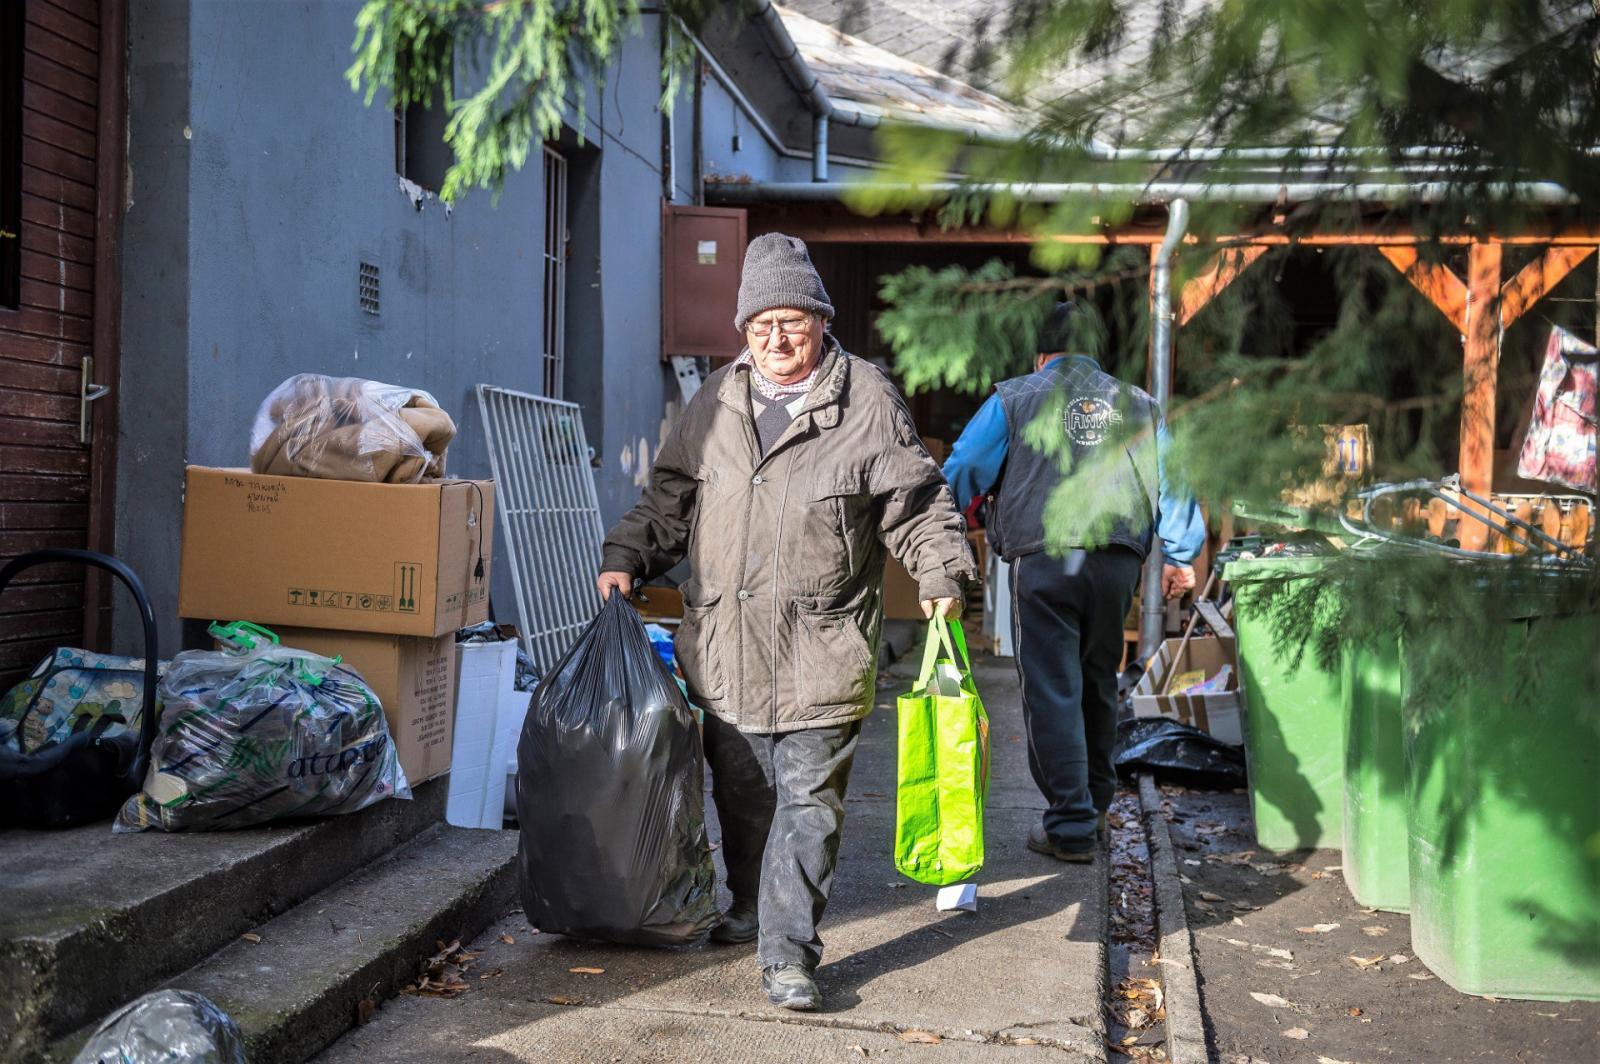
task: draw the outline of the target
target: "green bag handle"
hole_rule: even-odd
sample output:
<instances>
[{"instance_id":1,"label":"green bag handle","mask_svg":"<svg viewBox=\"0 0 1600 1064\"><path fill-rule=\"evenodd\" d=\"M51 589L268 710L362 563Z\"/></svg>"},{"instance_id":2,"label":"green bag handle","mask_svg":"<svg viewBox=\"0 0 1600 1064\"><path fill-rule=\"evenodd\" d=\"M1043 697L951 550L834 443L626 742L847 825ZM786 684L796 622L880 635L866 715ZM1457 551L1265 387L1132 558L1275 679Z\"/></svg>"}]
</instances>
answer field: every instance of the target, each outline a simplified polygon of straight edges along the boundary
<instances>
[{"instance_id":1,"label":"green bag handle","mask_svg":"<svg viewBox=\"0 0 1600 1064\"><path fill-rule=\"evenodd\" d=\"M236 621L226 625L213 621L208 627L208 633L215 638L236 648L251 650L255 649L257 637L264 639L275 645L281 643L278 635L269 629L248 621Z\"/></svg>"},{"instance_id":2,"label":"green bag handle","mask_svg":"<svg viewBox=\"0 0 1600 1064\"><path fill-rule=\"evenodd\" d=\"M937 614L930 620L922 668L917 685L918 689L924 689L932 678L940 648L944 649L947 659L963 668L963 675L970 675L971 666L963 630L959 620L949 620Z\"/></svg>"}]
</instances>

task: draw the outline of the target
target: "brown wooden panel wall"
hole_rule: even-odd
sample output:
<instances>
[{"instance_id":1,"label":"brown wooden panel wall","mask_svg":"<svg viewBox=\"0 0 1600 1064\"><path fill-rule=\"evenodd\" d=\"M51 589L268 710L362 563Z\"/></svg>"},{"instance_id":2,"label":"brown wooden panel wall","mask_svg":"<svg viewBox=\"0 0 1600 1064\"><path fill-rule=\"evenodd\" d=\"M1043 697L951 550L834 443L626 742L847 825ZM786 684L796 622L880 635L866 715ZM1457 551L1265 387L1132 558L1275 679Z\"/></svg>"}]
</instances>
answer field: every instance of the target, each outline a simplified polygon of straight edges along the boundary
<instances>
[{"instance_id":1,"label":"brown wooden panel wall","mask_svg":"<svg viewBox=\"0 0 1600 1064\"><path fill-rule=\"evenodd\" d=\"M0 561L27 550L50 546L88 547L91 521L91 450L79 440L78 399L82 359L94 351L100 116L101 0L6 0L23 4L20 173L4 175L5 182L21 179L20 305L0 308ZM30 572L0 599L0 684L7 685L55 645L79 645L84 632L84 573L64 566Z\"/></svg>"}]
</instances>

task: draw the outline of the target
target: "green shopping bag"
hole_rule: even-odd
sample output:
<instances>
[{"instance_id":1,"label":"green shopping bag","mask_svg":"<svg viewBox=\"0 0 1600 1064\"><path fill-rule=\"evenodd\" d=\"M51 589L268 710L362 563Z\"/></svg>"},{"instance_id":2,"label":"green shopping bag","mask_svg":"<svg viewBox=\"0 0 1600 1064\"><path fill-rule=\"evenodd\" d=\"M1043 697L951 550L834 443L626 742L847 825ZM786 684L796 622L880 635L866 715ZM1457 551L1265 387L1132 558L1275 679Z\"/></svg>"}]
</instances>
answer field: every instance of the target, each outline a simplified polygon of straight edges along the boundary
<instances>
[{"instance_id":1,"label":"green shopping bag","mask_svg":"<svg viewBox=\"0 0 1600 1064\"><path fill-rule=\"evenodd\" d=\"M937 617L930 622L921 674L913 690L898 697L898 780L895 860L897 871L921 883L943 887L967 880L981 869L984 859L983 818L989 774L989 721L972 679L964 636L959 622Z\"/></svg>"}]
</instances>

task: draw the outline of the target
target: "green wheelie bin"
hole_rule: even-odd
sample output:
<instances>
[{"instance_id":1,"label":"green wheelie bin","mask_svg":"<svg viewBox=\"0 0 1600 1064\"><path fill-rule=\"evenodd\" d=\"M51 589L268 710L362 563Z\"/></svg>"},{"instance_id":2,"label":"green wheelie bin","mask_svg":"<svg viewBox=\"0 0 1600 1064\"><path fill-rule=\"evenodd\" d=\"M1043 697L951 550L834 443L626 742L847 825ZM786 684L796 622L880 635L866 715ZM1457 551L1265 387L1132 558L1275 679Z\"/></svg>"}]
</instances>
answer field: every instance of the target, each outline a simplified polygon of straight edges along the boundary
<instances>
[{"instance_id":1,"label":"green wheelie bin","mask_svg":"<svg viewBox=\"0 0 1600 1064\"><path fill-rule=\"evenodd\" d=\"M1483 623L1499 627L1506 640L1475 648L1500 663L1493 680L1453 685L1447 697L1420 698L1418 657L1407 649L1429 636L1408 626L1402 644L1412 943L1416 956L1457 991L1544 1000L1600 999L1600 700L1588 683L1595 654L1600 653L1600 616L1593 603L1557 614L1545 596L1484 596Z\"/></svg>"},{"instance_id":2,"label":"green wheelie bin","mask_svg":"<svg viewBox=\"0 0 1600 1064\"><path fill-rule=\"evenodd\" d=\"M1406 809L1406 779L1402 719L1402 670L1398 638L1391 636L1374 647L1349 642L1340 649L1345 720L1342 875L1351 894L1364 907L1400 913L1408 912L1410 903Z\"/></svg>"},{"instance_id":3,"label":"green wheelie bin","mask_svg":"<svg viewBox=\"0 0 1600 1064\"><path fill-rule=\"evenodd\" d=\"M1280 852L1315 848L1338 848L1342 844L1345 726L1339 667L1323 668L1314 647L1307 645L1296 663L1294 649L1278 645L1272 622L1273 601L1252 600L1252 585L1274 578L1312 575L1329 562L1325 556L1247 558L1228 562L1223 573L1235 589L1235 624L1243 693L1245 750L1257 844L1263 849ZM1318 599L1318 614L1337 609L1329 594Z\"/></svg>"}]
</instances>

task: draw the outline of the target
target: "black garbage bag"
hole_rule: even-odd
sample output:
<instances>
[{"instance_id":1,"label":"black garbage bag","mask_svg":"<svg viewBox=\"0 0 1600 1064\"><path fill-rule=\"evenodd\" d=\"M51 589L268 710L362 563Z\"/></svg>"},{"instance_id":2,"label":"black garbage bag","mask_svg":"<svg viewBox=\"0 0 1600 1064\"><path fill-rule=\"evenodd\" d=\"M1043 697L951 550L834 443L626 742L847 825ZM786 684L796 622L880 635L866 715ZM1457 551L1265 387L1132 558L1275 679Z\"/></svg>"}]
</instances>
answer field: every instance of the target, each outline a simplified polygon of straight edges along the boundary
<instances>
[{"instance_id":1,"label":"black garbage bag","mask_svg":"<svg viewBox=\"0 0 1600 1064\"><path fill-rule=\"evenodd\" d=\"M519 742L517 812L521 828L519 854L524 911L533 928L577 937L640 945L680 945L699 941L717 921L714 874L704 815L703 752L695 717L675 681L662 664L636 611L615 593L535 691Z\"/></svg>"},{"instance_id":2,"label":"black garbage bag","mask_svg":"<svg viewBox=\"0 0 1600 1064\"><path fill-rule=\"evenodd\" d=\"M110 1015L73 1059L76 1064L246 1064L243 1036L233 1020L202 994L170 989L148 993Z\"/></svg>"},{"instance_id":3,"label":"black garbage bag","mask_svg":"<svg viewBox=\"0 0 1600 1064\"><path fill-rule=\"evenodd\" d=\"M1247 779L1244 752L1241 746L1224 742L1199 729L1166 717L1143 717L1119 720L1114 764L1120 773L1131 775L1144 771L1174 782L1217 789L1243 787Z\"/></svg>"}]
</instances>

